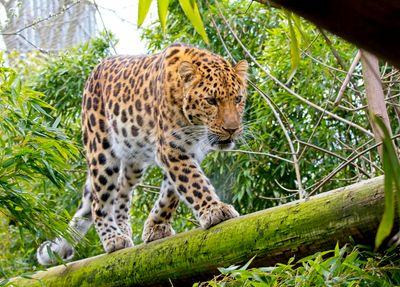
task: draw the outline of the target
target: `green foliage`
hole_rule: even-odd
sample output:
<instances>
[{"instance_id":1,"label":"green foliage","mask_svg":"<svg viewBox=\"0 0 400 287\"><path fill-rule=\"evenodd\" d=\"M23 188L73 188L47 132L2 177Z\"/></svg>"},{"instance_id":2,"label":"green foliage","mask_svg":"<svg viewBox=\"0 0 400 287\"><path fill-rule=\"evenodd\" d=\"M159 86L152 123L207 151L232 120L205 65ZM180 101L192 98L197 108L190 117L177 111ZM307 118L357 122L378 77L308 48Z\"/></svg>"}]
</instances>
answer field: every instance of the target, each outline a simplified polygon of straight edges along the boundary
<instances>
[{"instance_id":1,"label":"green foliage","mask_svg":"<svg viewBox=\"0 0 400 287\"><path fill-rule=\"evenodd\" d=\"M48 57L46 61L38 71L32 78L32 88L45 94L43 100L55 108L52 114L57 115L63 115L60 119L62 125L72 129L70 131L75 139L79 137L80 129L80 110L83 88L89 74L98 63L104 58L110 54L109 48L110 44L108 37L105 32L101 36L79 46L64 51L52 57ZM115 41L111 35L111 42Z\"/></svg>"},{"instance_id":2,"label":"green foliage","mask_svg":"<svg viewBox=\"0 0 400 287\"><path fill-rule=\"evenodd\" d=\"M187 17L191 22L196 31L203 39L207 44L209 41L201 19L199 9L195 0L179 0L179 2L184 12Z\"/></svg>"},{"instance_id":3,"label":"green foliage","mask_svg":"<svg viewBox=\"0 0 400 287\"><path fill-rule=\"evenodd\" d=\"M374 120L382 131L383 135L383 148L382 152L385 177L384 181L385 195L385 210L376 235L375 243L376 249L382 244L383 240L389 236L392 230L394 224L396 199L397 199L399 213L400 211L400 162L394 145L387 127L381 118L375 116Z\"/></svg>"},{"instance_id":4,"label":"green foliage","mask_svg":"<svg viewBox=\"0 0 400 287\"><path fill-rule=\"evenodd\" d=\"M290 34L290 41L291 63L291 69L289 79L294 75L300 62L300 48L301 42L300 28L301 24L299 16L296 15L291 12L285 10L285 14L287 18L288 22L288 26Z\"/></svg>"},{"instance_id":5,"label":"green foliage","mask_svg":"<svg viewBox=\"0 0 400 287\"><path fill-rule=\"evenodd\" d=\"M101 59L109 55L109 38L104 34L87 43L52 56L27 55L28 61L20 61L17 55L10 55L9 59L18 70L18 74L10 68L0 67L0 144L2 148L0 152L0 243L0 249L5 251L0 254L0 277L14 275L24 270L34 270L36 263L34 257L38 245L45 240L60 234L70 239L66 224L77 207L86 173L86 164L81 150L80 129L80 107L84 83L90 72ZM85 257L100 253L102 249L94 231L89 231L88 240L95 243L79 245L78 256ZM28 84L23 84L22 79Z\"/></svg>"},{"instance_id":6,"label":"green foliage","mask_svg":"<svg viewBox=\"0 0 400 287\"><path fill-rule=\"evenodd\" d=\"M143 23L146 17L150 7L152 0L139 0L138 3L138 27L140 27ZM160 21L163 23L163 20Z\"/></svg>"},{"instance_id":7,"label":"green foliage","mask_svg":"<svg viewBox=\"0 0 400 287\"><path fill-rule=\"evenodd\" d=\"M52 212L42 208L41 202L37 208L35 202L30 192L46 181L59 189L66 180L65 163L70 159L74 160L78 154L78 150L58 126L59 121L52 118L43 110L52 108L41 99L42 95L23 86L12 69L0 67L0 80L2 84L0 91L0 128L1 132L0 143L2 147L0 151L0 205L7 216L19 223L23 227L30 229L42 224L49 230L53 229L48 219L52 217ZM39 217L43 219L38 222Z\"/></svg>"},{"instance_id":8,"label":"green foliage","mask_svg":"<svg viewBox=\"0 0 400 287\"><path fill-rule=\"evenodd\" d=\"M67 231L66 216L62 211L59 216L44 200L43 191L52 192L61 189L68 178L66 171L69 161L77 160L78 150L72 141L68 139L63 130L58 126L59 120L53 118L45 110L53 109L50 105L42 100L43 95L26 87L17 76L16 72L10 68L0 67L0 147L0 208L0 228L5 225L11 226L7 233L19 234L21 239L40 234L51 237L60 234L69 238ZM10 266L2 267L2 264L9 252L22 247L18 244L19 240L15 240L10 247L0 254L0 271L8 273ZM22 246L28 246L30 242L21 243ZM9 245L3 239L1 245ZM0 231L0 240L5 235ZM31 253L28 260L32 260L33 254ZM13 260L15 264L19 260Z\"/></svg>"},{"instance_id":9,"label":"green foliage","mask_svg":"<svg viewBox=\"0 0 400 287\"><path fill-rule=\"evenodd\" d=\"M168 10L169 0L165 0L163 1L159 1L157 2L158 8L158 14L161 25L162 28L165 33L166 27L166 22Z\"/></svg>"},{"instance_id":10,"label":"green foliage","mask_svg":"<svg viewBox=\"0 0 400 287\"><path fill-rule=\"evenodd\" d=\"M206 31L203 24L198 6L196 0L179 0L180 7L184 12L187 18L191 23L196 32L201 36L205 43L209 43ZM158 10L158 14L161 25L162 31L165 32L166 30L167 19L169 0L157 0ZM150 7L152 0L139 0L138 15L138 26L140 27L143 23L146 17Z\"/></svg>"},{"instance_id":11,"label":"green foliage","mask_svg":"<svg viewBox=\"0 0 400 287\"><path fill-rule=\"evenodd\" d=\"M199 287L203 286L222 287L246 286L263 287L295 286L297 287L320 286L377 286L375 287L394 286L400 284L400 276L399 259L396 255L396 251L392 251L382 256L378 254L374 254L363 248L350 248L345 246L339 249L338 244L334 250L320 252L294 262L294 258L291 258L287 264L280 264L270 267L247 269L249 262L243 267L237 266L233 266L226 268L220 268L221 275L208 282L194 284L193 286Z\"/></svg>"}]
</instances>

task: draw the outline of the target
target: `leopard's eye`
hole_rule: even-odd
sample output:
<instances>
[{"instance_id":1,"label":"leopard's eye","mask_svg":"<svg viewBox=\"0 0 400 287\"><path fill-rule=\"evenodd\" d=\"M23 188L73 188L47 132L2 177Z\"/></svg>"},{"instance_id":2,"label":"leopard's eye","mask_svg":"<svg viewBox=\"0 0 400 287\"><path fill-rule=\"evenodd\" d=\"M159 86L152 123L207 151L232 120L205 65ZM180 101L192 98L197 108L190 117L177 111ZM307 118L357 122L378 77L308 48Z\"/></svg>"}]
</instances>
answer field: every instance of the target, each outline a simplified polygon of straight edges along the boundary
<instances>
[{"instance_id":1,"label":"leopard's eye","mask_svg":"<svg viewBox=\"0 0 400 287\"><path fill-rule=\"evenodd\" d=\"M243 97L241 96L236 96L235 101L236 104L238 104L242 101Z\"/></svg>"},{"instance_id":2,"label":"leopard's eye","mask_svg":"<svg viewBox=\"0 0 400 287\"><path fill-rule=\"evenodd\" d=\"M217 105L217 101L216 98L212 97L208 97L210 98L206 98L207 103L211 105Z\"/></svg>"}]
</instances>

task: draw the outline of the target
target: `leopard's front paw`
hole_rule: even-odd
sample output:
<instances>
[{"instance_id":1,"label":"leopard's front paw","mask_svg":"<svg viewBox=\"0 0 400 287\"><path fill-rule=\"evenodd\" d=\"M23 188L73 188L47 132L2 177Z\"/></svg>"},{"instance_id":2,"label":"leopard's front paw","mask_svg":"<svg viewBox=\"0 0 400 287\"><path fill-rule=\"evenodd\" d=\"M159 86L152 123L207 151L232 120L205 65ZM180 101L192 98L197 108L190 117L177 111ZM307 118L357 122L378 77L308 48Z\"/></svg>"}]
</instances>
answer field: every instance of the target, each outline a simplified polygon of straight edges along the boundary
<instances>
[{"instance_id":1,"label":"leopard's front paw","mask_svg":"<svg viewBox=\"0 0 400 287\"><path fill-rule=\"evenodd\" d=\"M217 204L211 205L210 207L203 210L202 209L203 214L199 216L199 222L201 226L202 227L206 229L219 223L226 220L240 216L239 215L239 213L232 207L234 206L220 202Z\"/></svg>"},{"instance_id":2,"label":"leopard's front paw","mask_svg":"<svg viewBox=\"0 0 400 287\"><path fill-rule=\"evenodd\" d=\"M170 223L164 223L156 224L152 219L148 219L145 223L142 235L142 240L146 243L176 234Z\"/></svg>"},{"instance_id":3,"label":"leopard's front paw","mask_svg":"<svg viewBox=\"0 0 400 287\"><path fill-rule=\"evenodd\" d=\"M103 241L103 246L106 253L110 253L118 250L126 248L131 247L134 245L132 240L131 238L124 234L119 234L115 236L110 238Z\"/></svg>"}]
</instances>

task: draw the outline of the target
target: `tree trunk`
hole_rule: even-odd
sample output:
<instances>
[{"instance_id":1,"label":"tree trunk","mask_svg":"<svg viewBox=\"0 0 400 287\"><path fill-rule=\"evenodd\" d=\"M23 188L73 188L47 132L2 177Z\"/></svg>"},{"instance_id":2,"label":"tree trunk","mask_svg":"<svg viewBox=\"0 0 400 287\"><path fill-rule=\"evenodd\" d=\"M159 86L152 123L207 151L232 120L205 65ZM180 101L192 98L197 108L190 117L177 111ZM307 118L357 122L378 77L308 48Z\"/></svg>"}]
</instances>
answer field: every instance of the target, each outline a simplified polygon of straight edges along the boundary
<instances>
[{"instance_id":1,"label":"tree trunk","mask_svg":"<svg viewBox=\"0 0 400 287\"><path fill-rule=\"evenodd\" d=\"M51 268L46 271L35 274L32 279L15 278L11 281L18 286L58 286L168 286L187 286L200 280L206 280L218 273L217 267L225 267L244 263L256 255L251 267L270 266L280 262L285 262L294 255L298 259L316 252L333 248L338 241L342 245L349 242L372 245L374 241L376 231L384 209L383 190L383 176L366 181L312 197L307 200L297 201L230 220L207 230L197 229L161 240L108 254L94 257Z\"/></svg>"}]
</instances>

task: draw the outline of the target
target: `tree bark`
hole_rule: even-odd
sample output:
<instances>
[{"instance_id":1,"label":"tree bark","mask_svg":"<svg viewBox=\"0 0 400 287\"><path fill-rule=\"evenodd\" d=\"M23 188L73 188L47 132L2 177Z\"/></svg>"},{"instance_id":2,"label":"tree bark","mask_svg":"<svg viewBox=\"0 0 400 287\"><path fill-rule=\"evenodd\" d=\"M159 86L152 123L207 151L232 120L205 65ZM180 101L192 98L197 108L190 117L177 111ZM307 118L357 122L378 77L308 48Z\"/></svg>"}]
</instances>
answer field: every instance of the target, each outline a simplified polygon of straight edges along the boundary
<instances>
[{"instance_id":1,"label":"tree bark","mask_svg":"<svg viewBox=\"0 0 400 287\"><path fill-rule=\"evenodd\" d=\"M298 259L321 250L332 249L338 241L342 245L349 242L372 245L374 241L376 230L384 210L383 176L366 181L312 197L308 199L294 202L237 218L220 224L207 230L197 229L168 238L105 255L98 256L51 268L33 275L33 279L15 278L11 281L18 286L78 286L171 286L187 286L200 280L206 280L218 273L217 267L224 267L246 263L250 259L256 255L251 267L270 266L280 262L286 262L292 255Z\"/></svg>"},{"instance_id":2,"label":"tree bark","mask_svg":"<svg viewBox=\"0 0 400 287\"><path fill-rule=\"evenodd\" d=\"M372 0L271 0L255 0L268 6L282 7L296 13L319 26L343 38L348 41L381 57L388 60L393 64L400 68L400 53L398 52L400 44L400 1L396 0L382 0L380 1Z\"/></svg>"},{"instance_id":3,"label":"tree bark","mask_svg":"<svg viewBox=\"0 0 400 287\"><path fill-rule=\"evenodd\" d=\"M392 134L388 113L386 107L385 98L381 81L381 77L379 69L379 62L377 58L372 54L364 50L361 50L361 59L363 71L363 75L366 91L367 107L371 118L370 120L376 142L378 143L383 141L383 133L375 121L374 123L373 116L381 118L384 123L390 134ZM378 146L378 151L381 158L383 161L382 154L383 150L382 146Z\"/></svg>"}]
</instances>

